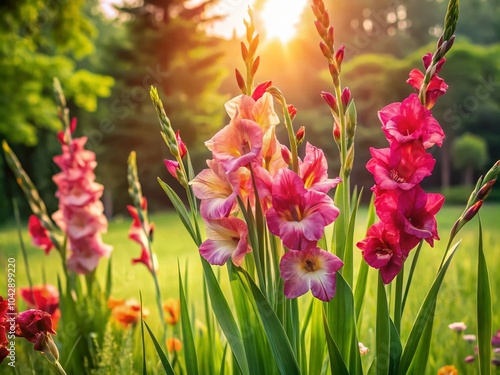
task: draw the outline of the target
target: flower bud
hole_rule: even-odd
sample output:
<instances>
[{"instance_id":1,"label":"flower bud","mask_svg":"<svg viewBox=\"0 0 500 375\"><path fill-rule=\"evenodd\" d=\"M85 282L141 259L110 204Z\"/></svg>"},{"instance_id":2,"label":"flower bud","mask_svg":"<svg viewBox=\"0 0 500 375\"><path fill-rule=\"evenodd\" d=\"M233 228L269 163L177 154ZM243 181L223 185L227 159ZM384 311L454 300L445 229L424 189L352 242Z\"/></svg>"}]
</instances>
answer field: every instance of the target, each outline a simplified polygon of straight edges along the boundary
<instances>
[{"instance_id":1,"label":"flower bud","mask_svg":"<svg viewBox=\"0 0 500 375\"><path fill-rule=\"evenodd\" d=\"M49 361L49 362L54 363L59 360L59 353L57 347L52 338L50 334L44 333L40 333L38 336L36 343L35 341L34 349L43 353Z\"/></svg>"},{"instance_id":2,"label":"flower bud","mask_svg":"<svg viewBox=\"0 0 500 375\"><path fill-rule=\"evenodd\" d=\"M339 72L343 61L345 52L345 46L341 46L337 51L335 55L335 59L338 67Z\"/></svg>"},{"instance_id":3,"label":"flower bud","mask_svg":"<svg viewBox=\"0 0 500 375\"><path fill-rule=\"evenodd\" d=\"M330 93L325 91L321 91L321 96L329 106L331 108L333 112L338 114L339 110L338 111L338 106L336 98Z\"/></svg>"},{"instance_id":4,"label":"flower bud","mask_svg":"<svg viewBox=\"0 0 500 375\"><path fill-rule=\"evenodd\" d=\"M246 46L243 42L240 43L241 47L241 51L242 57L244 61L247 61L248 55L249 54L248 50Z\"/></svg>"},{"instance_id":5,"label":"flower bud","mask_svg":"<svg viewBox=\"0 0 500 375\"><path fill-rule=\"evenodd\" d=\"M77 124L77 118L75 117L73 117L70 124L70 133L73 134L75 132Z\"/></svg>"},{"instance_id":6,"label":"flower bud","mask_svg":"<svg viewBox=\"0 0 500 375\"><path fill-rule=\"evenodd\" d=\"M483 200L487 198L491 191L494 184L495 184L496 180L497 179L493 179L484 184L478 192L476 198L476 199L481 200Z\"/></svg>"},{"instance_id":7,"label":"flower bud","mask_svg":"<svg viewBox=\"0 0 500 375\"><path fill-rule=\"evenodd\" d=\"M323 38L326 36L327 32L326 28L323 25L320 21L316 20L317 21L314 21L315 26L317 31L320 37L321 36Z\"/></svg>"},{"instance_id":8,"label":"flower bud","mask_svg":"<svg viewBox=\"0 0 500 375\"><path fill-rule=\"evenodd\" d=\"M337 122L335 122L333 128L333 135L334 139L337 144L340 144L340 136L341 138L340 128Z\"/></svg>"},{"instance_id":9,"label":"flower bud","mask_svg":"<svg viewBox=\"0 0 500 375\"><path fill-rule=\"evenodd\" d=\"M176 161L166 159L165 158L164 163L168 171L173 177L177 179L177 171L179 168L179 163Z\"/></svg>"},{"instance_id":10,"label":"flower bud","mask_svg":"<svg viewBox=\"0 0 500 375\"><path fill-rule=\"evenodd\" d=\"M293 104L289 104L291 105L288 105L287 110L290 116L290 117L292 121L295 117L297 113L297 110Z\"/></svg>"},{"instance_id":11,"label":"flower bud","mask_svg":"<svg viewBox=\"0 0 500 375\"><path fill-rule=\"evenodd\" d=\"M299 147L302 143L304 139L305 135L305 127L303 126L301 126L296 133L295 137L296 139L297 144Z\"/></svg>"},{"instance_id":12,"label":"flower bud","mask_svg":"<svg viewBox=\"0 0 500 375\"><path fill-rule=\"evenodd\" d=\"M262 97L268 88L272 85L272 81L266 81L264 82L259 84L254 90L251 96L256 101Z\"/></svg>"},{"instance_id":13,"label":"flower bud","mask_svg":"<svg viewBox=\"0 0 500 375\"><path fill-rule=\"evenodd\" d=\"M186 145L185 144L182 140L180 136L180 131L179 129L176 133L176 138L179 148L179 153L181 158L182 158L186 155L187 151Z\"/></svg>"},{"instance_id":14,"label":"flower bud","mask_svg":"<svg viewBox=\"0 0 500 375\"><path fill-rule=\"evenodd\" d=\"M291 163L292 156L290 151L289 150L285 145L281 145L281 153L282 157L286 164L290 165Z\"/></svg>"},{"instance_id":15,"label":"flower bud","mask_svg":"<svg viewBox=\"0 0 500 375\"><path fill-rule=\"evenodd\" d=\"M325 58L330 59L332 58L332 53L328 47L324 42L320 42L319 47L320 45L320 49Z\"/></svg>"},{"instance_id":16,"label":"flower bud","mask_svg":"<svg viewBox=\"0 0 500 375\"><path fill-rule=\"evenodd\" d=\"M330 25L327 31L326 40L325 40L328 46L332 48L333 48L334 44L334 27Z\"/></svg>"},{"instance_id":17,"label":"flower bud","mask_svg":"<svg viewBox=\"0 0 500 375\"><path fill-rule=\"evenodd\" d=\"M325 11L322 16L321 22L324 27L327 28L329 27L330 21L328 11Z\"/></svg>"},{"instance_id":18,"label":"flower bud","mask_svg":"<svg viewBox=\"0 0 500 375\"><path fill-rule=\"evenodd\" d=\"M342 92L341 97L342 104L344 108L347 108L351 98L351 93L349 88L345 87Z\"/></svg>"},{"instance_id":19,"label":"flower bud","mask_svg":"<svg viewBox=\"0 0 500 375\"><path fill-rule=\"evenodd\" d=\"M483 202L484 201L480 200L477 202L469 208L465 214L464 213L463 220L466 222L470 221L479 211L482 206Z\"/></svg>"},{"instance_id":20,"label":"flower bud","mask_svg":"<svg viewBox=\"0 0 500 375\"><path fill-rule=\"evenodd\" d=\"M242 92L242 93L246 93L246 85L244 79L242 75L238 69L235 69L235 74L238 86Z\"/></svg>"},{"instance_id":21,"label":"flower bud","mask_svg":"<svg viewBox=\"0 0 500 375\"><path fill-rule=\"evenodd\" d=\"M333 78L337 76L339 75L339 71L336 64L328 64L330 73L332 77Z\"/></svg>"}]
</instances>

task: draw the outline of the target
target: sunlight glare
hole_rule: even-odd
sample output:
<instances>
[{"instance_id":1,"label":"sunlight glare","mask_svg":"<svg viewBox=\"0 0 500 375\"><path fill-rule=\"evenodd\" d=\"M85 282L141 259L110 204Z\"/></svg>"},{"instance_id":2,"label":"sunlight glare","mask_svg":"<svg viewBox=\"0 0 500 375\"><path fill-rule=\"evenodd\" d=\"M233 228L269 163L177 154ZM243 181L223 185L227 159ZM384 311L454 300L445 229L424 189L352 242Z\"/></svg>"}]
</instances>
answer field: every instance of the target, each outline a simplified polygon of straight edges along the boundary
<instances>
[{"instance_id":1,"label":"sunlight glare","mask_svg":"<svg viewBox=\"0 0 500 375\"><path fill-rule=\"evenodd\" d=\"M294 38L297 31L297 25L307 3L307 0L267 0L260 16L264 23L266 31L266 38L269 40L277 38L284 44Z\"/></svg>"}]
</instances>

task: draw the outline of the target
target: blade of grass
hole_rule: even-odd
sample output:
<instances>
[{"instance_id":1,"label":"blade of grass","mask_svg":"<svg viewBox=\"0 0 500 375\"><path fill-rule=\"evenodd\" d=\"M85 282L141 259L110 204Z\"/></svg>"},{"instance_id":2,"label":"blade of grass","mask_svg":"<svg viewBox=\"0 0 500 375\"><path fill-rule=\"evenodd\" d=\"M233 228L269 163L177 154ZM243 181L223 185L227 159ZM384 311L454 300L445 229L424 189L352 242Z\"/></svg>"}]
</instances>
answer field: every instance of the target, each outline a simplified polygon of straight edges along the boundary
<instances>
[{"instance_id":1,"label":"blade of grass","mask_svg":"<svg viewBox=\"0 0 500 375\"><path fill-rule=\"evenodd\" d=\"M175 373L166 355L151 329L145 320L141 318L141 324L146 327L147 330L152 340L163 367L167 375L175 375Z\"/></svg>"},{"instance_id":2,"label":"blade of grass","mask_svg":"<svg viewBox=\"0 0 500 375\"><path fill-rule=\"evenodd\" d=\"M491 370L491 343L492 321L492 306L490 285L488 268L483 248L483 233L481 221L479 220L478 270L477 283L477 316L478 338L478 358L480 374L490 374Z\"/></svg>"},{"instance_id":3,"label":"blade of grass","mask_svg":"<svg viewBox=\"0 0 500 375\"><path fill-rule=\"evenodd\" d=\"M328 349L329 353L330 361L331 375L348 375L350 374L347 368L343 358L338 348L338 347L333 339L329 329L328 322L325 311L323 309L323 318L324 330Z\"/></svg>"},{"instance_id":4,"label":"blade of grass","mask_svg":"<svg viewBox=\"0 0 500 375\"><path fill-rule=\"evenodd\" d=\"M145 340L144 333L144 321L143 317L142 300L142 294L143 293L139 292L140 296L140 309L141 329L141 337L142 357L142 371L143 375L147 375L148 374L147 370L146 357ZM154 337L154 335L151 336Z\"/></svg>"},{"instance_id":5,"label":"blade of grass","mask_svg":"<svg viewBox=\"0 0 500 375\"><path fill-rule=\"evenodd\" d=\"M385 375L389 374L390 346L389 310L385 286L379 273L378 277L376 319L376 375Z\"/></svg>"}]
</instances>

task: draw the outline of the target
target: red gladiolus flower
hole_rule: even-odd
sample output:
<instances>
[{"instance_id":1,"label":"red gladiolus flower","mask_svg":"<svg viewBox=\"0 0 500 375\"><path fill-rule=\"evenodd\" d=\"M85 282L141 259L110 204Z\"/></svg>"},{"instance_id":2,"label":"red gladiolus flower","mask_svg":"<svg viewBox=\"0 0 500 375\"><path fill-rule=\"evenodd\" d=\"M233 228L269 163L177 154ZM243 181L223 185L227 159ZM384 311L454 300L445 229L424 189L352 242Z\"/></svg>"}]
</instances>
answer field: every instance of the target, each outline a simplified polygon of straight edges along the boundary
<instances>
[{"instance_id":1,"label":"red gladiolus flower","mask_svg":"<svg viewBox=\"0 0 500 375\"><path fill-rule=\"evenodd\" d=\"M387 230L383 222L378 222L370 227L368 231L365 239L357 243L357 247L361 249L363 257L370 266L376 269L380 269L382 279L385 284L389 284L401 270L407 255L401 249L399 242L399 236L397 231Z\"/></svg>"},{"instance_id":2,"label":"red gladiolus flower","mask_svg":"<svg viewBox=\"0 0 500 375\"><path fill-rule=\"evenodd\" d=\"M49 333L55 335L56 333L53 329L52 320L50 314L44 311L32 309L30 309L18 315L16 319L16 336L23 337L27 340L33 343L36 343L38 339L40 334L45 334Z\"/></svg>"},{"instance_id":3,"label":"red gladiolus flower","mask_svg":"<svg viewBox=\"0 0 500 375\"><path fill-rule=\"evenodd\" d=\"M35 309L45 311L51 315L52 323L54 330L56 330L58 321L60 319L61 313L58 307L59 305L59 293L56 287L50 284L46 284L41 286L34 286L32 289L28 288L20 288L19 292L24 301L25 301L30 309Z\"/></svg>"},{"instance_id":4,"label":"red gladiolus flower","mask_svg":"<svg viewBox=\"0 0 500 375\"><path fill-rule=\"evenodd\" d=\"M419 141L412 141L400 145L394 142L391 148L380 149L370 148L370 151L373 158L367 163L366 167L374 176L376 184L382 189L398 189L409 190L419 183L427 176L431 176L436 160L427 152Z\"/></svg>"},{"instance_id":5,"label":"red gladiolus flower","mask_svg":"<svg viewBox=\"0 0 500 375\"><path fill-rule=\"evenodd\" d=\"M281 169L275 177L272 188L272 207L267 211L266 216L268 227L271 233L278 236L282 239L284 245L291 249L304 250L310 248L315 247L317 242L322 236L325 227L333 222L339 216L339 210L334 204L331 198L325 194L314 190L307 190L304 186L303 182L299 176L289 169Z\"/></svg>"},{"instance_id":6,"label":"red gladiolus flower","mask_svg":"<svg viewBox=\"0 0 500 375\"><path fill-rule=\"evenodd\" d=\"M7 348L9 344L6 333L8 330L7 325L7 321L8 301L4 300L0 295L0 365L7 356L8 356L10 352Z\"/></svg>"},{"instance_id":7,"label":"red gladiolus flower","mask_svg":"<svg viewBox=\"0 0 500 375\"><path fill-rule=\"evenodd\" d=\"M54 246L47 234L47 230L42 226L40 221L36 215L30 215L28 223L28 229L29 233L32 238L33 245L42 248L47 255Z\"/></svg>"},{"instance_id":8,"label":"red gladiolus flower","mask_svg":"<svg viewBox=\"0 0 500 375\"><path fill-rule=\"evenodd\" d=\"M425 148L431 147L435 144L441 147L444 137L444 133L441 127L430 111L423 107L416 93L411 95L401 103L392 103L382 109L379 113L379 118L383 124L382 128L389 142L403 143L415 140L420 140Z\"/></svg>"},{"instance_id":9,"label":"red gladiolus flower","mask_svg":"<svg viewBox=\"0 0 500 375\"><path fill-rule=\"evenodd\" d=\"M143 263L153 273L153 267L157 268L157 265L155 261L151 259L150 254L148 237L151 238L154 230L154 224L149 222L147 219L147 214L144 218L144 222L145 232L142 225L136 208L132 206L128 205L127 208L133 220L132 224L129 230L129 238L138 243L141 247L141 254L139 258L132 259L132 263ZM147 198L142 197L141 207L144 212L147 212Z\"/></svg>"},{"instance_id":10,"label":"red gladiolus flower","mask_svg":"<svg viewBox=\"0 0 500 375\"><path fill-rule=\"evenodd\" d=\"M310 290L314 297L326 302L330 300L334 297L336 289L336 272L343 266L343 262L336 256L331 253L316 247L304 251L290 250L283 256L280 262L280 270L281 276L284 280L284 292L287 298L295 298L306 293Z\"/></svg>"},{"instance_id":11,"label":"red gladiolus flower","mask_svg":"<svg viewBox=\"0 0 500 375\"><path fill-rule=\"evenodd\" d=\"M179 148L179 153L182 159L186 154L187 152L187 148L185 144L182 140L180 136L180 130L178 130L175 135Z\"/></svg>"},{"instance_id":12,"label":"red gladiolus flower","mask_svg":"<svg viewBox=\"0 0 500 375\"><path fill-rule=\"evenodd\" d=\"M427 87L426 92L425 108L430 109L433 107L439 97L445 94L448 88L448 86L443 79L436 75L435 74L431 79ZM424 75L421 71L417 69L413 69L409 74L409 78L406 82L419 91L423 84L424 79Z\"/></svg>"},{"instance_id":13,"label":"red gladiolus flower","mask_svg":"<svg viewBox=\"0 0 500 375\"><path fill-rule=\"evenodd\" d=\"M407 191L398 189L394 190L381 190L375 187L376 198L374 202L377 214L380 218L387 226L387 231L395 231L400 233L400 246L403 252L407 252L417 245L420 240L425 239L432 247L435 239L438 240L437 224L435 216L442 206L444 202L444 197L439 194L426 194L421 187L418 185Z\"/></svg>"}]
</instances>

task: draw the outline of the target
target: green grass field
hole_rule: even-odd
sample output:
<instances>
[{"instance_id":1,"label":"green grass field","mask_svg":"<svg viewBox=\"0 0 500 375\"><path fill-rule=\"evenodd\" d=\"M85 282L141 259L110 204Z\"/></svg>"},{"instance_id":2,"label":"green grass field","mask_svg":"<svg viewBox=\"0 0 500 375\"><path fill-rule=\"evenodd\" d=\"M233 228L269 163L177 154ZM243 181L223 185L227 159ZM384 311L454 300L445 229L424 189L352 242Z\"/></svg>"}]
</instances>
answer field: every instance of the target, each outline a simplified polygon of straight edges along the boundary
<instances>
[{"instance_id":1,"label":"green grass field","mask_svg":"<svg viewBox=\"0 0 500 375\"><path fill-rule=\"evenodd\" d=\"M435 374L438 368L446 364L453 364L464 369L461 373L474 374L474 365L463 364L463 358L474 352L473 345L468 344L447 327L450 322L464 321L468 327L467 333L475 334L476 318L475 304L476 294L475 289L477 272L478 221L476 217L456 237L463 240L448 273L439 296L428 374ZM178 297L178 263L183 274L187 270L189 299L195 310L202 316L202 270L197 250L174 212L150 215L156 226L153 245L159 259L159 278L164 299ZM114 246L112 258L113 282L112 295L117 298L139 298L139 290L143 295L144 305L149 308L151 314L148 319L153 327L160 324L156 308L153 280L144 265L132 265L130 260L140 254L139 246L127 238L130 221L128 217L114 220L109 226L108 234L104 236L105 242ZM434 248L424 245L414 279L403 321L403 341L438 268L448 237L449 230L462 211L462 207L447 207L438 214L440 240ZM489 268L492 294L494 330L500 329L500 314L494 313L499 306L500 270L500 205L485 205L481 210L481 218L484 230L484 245ZM62 272L59 255L54 252L47 256L39 249L32 246L26 228L22 228L22 236L28 252L29 264L34 284L49 283L56 285L58 273ZM15 258L17 262L17 287L28 286L25 268L15 224L0 228L0 265L6 268L7 258ZM368 294L365 299L361 333L359 339L368 347L373 347L375 334L374 328L376 285L376 271L370 270ZM366 207L360 211L355 236L355 242L362 239L366 228ZM104 260L97 271L103 282L108 260ZM224 268L220 268L223 288L228 289ZM6 289L5 278L0 278L0 296ZM355 264L359 264L360 256L358 252ZM367 355L366 364L370 361Z\"/></svg>"}]
</instances>

